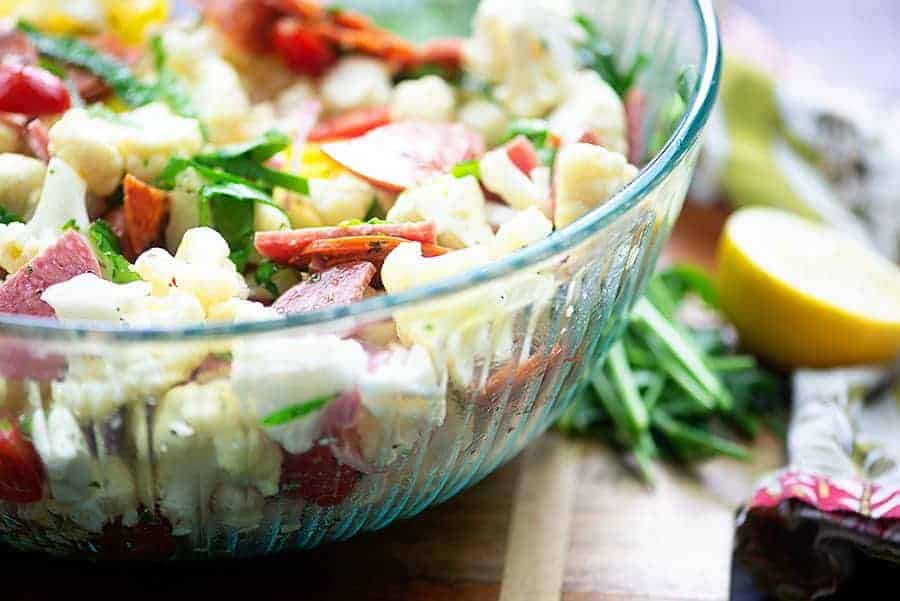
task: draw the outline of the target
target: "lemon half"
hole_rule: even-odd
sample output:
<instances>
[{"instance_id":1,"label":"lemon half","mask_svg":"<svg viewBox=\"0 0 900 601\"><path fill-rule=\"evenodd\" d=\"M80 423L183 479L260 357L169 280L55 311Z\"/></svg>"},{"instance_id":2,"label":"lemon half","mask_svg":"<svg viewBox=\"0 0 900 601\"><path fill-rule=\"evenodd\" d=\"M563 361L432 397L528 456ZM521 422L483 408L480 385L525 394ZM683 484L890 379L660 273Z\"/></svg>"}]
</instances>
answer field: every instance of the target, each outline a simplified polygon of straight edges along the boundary
<instances>
[{"instance_id":1,"label":"lemon half","mask_svg":"<svg viewBox=\"0 0 900 601\"><path fill-rule=\"evenodd\" d=\"M888 361L900 351L900 268L856 241L845 237L835 230L779 210L759 207L739 210L727 222L718 247L718 272L723 309L739 331L743 347L775 364L787 368L803 366L823 367Z\"/></svg>"}]
</instances>

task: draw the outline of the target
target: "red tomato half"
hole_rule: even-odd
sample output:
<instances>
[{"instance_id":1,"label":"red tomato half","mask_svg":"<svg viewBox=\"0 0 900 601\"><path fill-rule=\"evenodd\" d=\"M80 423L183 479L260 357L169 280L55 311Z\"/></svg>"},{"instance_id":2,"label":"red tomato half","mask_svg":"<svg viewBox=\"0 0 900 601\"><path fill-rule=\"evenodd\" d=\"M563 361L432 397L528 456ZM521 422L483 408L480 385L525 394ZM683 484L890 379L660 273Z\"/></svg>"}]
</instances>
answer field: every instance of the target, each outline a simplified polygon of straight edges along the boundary
<instances>
[{"instance_id":1,"label":"red tomato half","mask_svg":"<svg viewBox=\"0 0 900 601\"><path fill-rule=\"evenodd\" d=\"M0 415L0 501L16 503L33 503L42 499L42 484L43 478L41 461L32 444L22 436L18 426L12 419Z\"/></svg>"},{"instance_id":2,"label":"red tomato half","mask_svg":"<svg viewBox=\"0 0 900 601\"><path fill-rule=\"evenodd\" d=\"M274 44L276 51L289 68L299 73L315 77L321 76L337 59L337 53L331 44L316 33L302 24L299 20L292 18L282 18L276 24L274 30Z\"/></svg>"},{"instance_id":3,"label":"red tomato half","mask_svg":"<svg viewBox=\"0 0 900 601\"><path fill-rule=\"evenodd\" d=\"M37 67L18 64L0 64L0 112L16 113L34 116L55 114L63 112L71 106L69 94L62 81L49 72Z\"/></svg>"}]
</instances>

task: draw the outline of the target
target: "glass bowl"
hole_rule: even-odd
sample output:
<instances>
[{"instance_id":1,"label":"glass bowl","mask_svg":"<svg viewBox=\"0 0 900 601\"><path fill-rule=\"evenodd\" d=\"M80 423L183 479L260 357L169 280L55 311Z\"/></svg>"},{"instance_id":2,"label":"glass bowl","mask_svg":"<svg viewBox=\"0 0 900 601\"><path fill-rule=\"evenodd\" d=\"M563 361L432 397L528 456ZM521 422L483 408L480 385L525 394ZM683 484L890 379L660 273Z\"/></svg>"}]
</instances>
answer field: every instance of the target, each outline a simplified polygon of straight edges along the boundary
<instances>
[{"instance_id":1,"label":"glass bowl","mask_svg":"<svg viewBox=\"0 0 900 601\"><path fill-rule=\"evenodd\" d=\"M597 23L624 62L644 52L651 58L637 85L645 94L644 144L650 143L658 116L675 93L678 75L687 67L694 75L687 111L671 138L628 187L574 224L505 259L428 286L271 322L166 330L81 328L15 317L0 318L0 372L6 419L1 435L8 436L11 420L42 449L43 498L26 502L0 501L0 539L17 548L73 556L157 559L257 555L308 548L380 528L447 500L492 472L552 424L576 394L583 366L599 360L623 328L624 320L652 270L680 210L719 81L720 49L711 0L597 0L574 3ZM424 389L393 401L403 409L374 416L347 390L300 424L317 422L321 434L310 449L287 454L265 434L258 418L250 420L244 389L300 401L311 397L306 387L331 381L330 376L295 369L297 356L347 353L344 371L358 365L358 347L370 361L394 361L403 370L403 352L387 351L386 341L396 324L427 348L436 367ZM421 35L460 34L475 8L472 2L371 1L354 3L376 11L384 23L415 22ZM347 337L361 342L347 348Z\"/></svg>"}]
</instances>

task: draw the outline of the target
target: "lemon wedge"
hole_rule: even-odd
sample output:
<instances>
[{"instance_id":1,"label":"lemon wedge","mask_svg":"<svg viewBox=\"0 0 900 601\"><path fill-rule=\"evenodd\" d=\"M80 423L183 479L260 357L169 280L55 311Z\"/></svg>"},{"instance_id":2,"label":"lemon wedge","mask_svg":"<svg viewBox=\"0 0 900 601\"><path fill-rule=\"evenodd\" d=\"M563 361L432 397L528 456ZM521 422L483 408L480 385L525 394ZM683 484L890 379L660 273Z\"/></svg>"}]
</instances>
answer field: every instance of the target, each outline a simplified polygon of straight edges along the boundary
<instances>
[{"instance_id":1,"label":"lemon wedge","mask_svg":"<svg viewBox=\"0 0 900 601\"><path fill-rule=\"evenodd\" d=\"M739 331L742 343L747 349L779 366L790 368L801 366L822 367L888 361L900 351L900 268L870 250L861 243L843 236L835 230L780 210L760 207L740 210L727 220L718 248L718 275L723 309Z\"/></svg>"}]
</instances>

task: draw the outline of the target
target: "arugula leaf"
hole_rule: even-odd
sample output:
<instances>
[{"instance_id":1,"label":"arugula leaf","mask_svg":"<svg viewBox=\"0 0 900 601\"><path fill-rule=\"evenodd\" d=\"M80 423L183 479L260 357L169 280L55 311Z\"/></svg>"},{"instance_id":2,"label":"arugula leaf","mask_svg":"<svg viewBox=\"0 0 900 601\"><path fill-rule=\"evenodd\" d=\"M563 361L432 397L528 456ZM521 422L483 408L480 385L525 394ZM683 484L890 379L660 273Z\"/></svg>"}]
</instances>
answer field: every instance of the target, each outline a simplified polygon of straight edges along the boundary
<instances>
[{"instance_id":1,"label":"arugula leaf","mask_svg":"<svg viewBox=\"0 0 900 601\"><path fill-rule=\"evenodd\" d=\"M624 69L619 67L618 61L614 50L608 43L603 40L601 35L590 18L581 12L573 17L575 23L583 30L586 40L578 45L578 50L583 64L597 72L616 92L622 99L634 85L639 75L649 63L649 57L642 53L637 56L632 64Z\"/></svg>"},{"instance_id":2,"label":"arugula leaf","mask_svg":"<svg viewBox=\"0 0 900 601\"><path fill-rule=\"evenodd\" d=\"M336 397L333 395L327 395L325 396L317 397L311 400L291 405L276 411L270 414L261 420L262 427L274 427L283 425L312 413L321 409Z\"/></svg>"},{"instance_id":3,"label":"arugula leaf","mask_svg":"<svg viewBox=\"0 0 900 601\"><path fill-rule=\"evenodd\" d=\"M4 207L0 205L0 224L8 224L14 222L24 222L24 219L20 216L14 213L9 211Z\"/></svg>"},{"instance_id":4,"label":"arugula leaf","mask_svg":"<svg viewBox=\"0 0 900 601\"><path fill-rule=\"evenodd\" d=\"M95 250L99 262L107 278L115 283L127 283L139 280L139 275L133 271L131 264L121 254L121 250L118 239L108 224L104 220L100 219L91 224L88 231L88 236Z\"/></svg>"}]
</instances>

